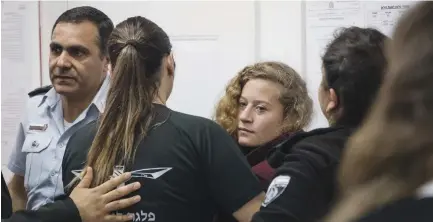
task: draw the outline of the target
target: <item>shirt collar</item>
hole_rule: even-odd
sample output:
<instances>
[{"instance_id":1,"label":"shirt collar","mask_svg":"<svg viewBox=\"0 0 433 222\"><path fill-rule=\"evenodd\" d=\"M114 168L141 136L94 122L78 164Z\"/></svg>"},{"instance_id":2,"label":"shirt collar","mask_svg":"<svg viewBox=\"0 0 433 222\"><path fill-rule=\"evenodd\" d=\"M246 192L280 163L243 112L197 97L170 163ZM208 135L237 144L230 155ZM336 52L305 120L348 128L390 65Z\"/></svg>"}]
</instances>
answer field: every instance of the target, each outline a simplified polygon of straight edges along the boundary
<instances>
[{"instance_id":1,"label":"shirt collar","mask_svg":"<svg viewBox=\"0 0 433 222\"><path fill-rule=\"evenodd\" d=\"M105 108L106 99L108 92L110 80L110 77L107 75L104 80L103 83L95 96L92 101L90 105L93 104L96 106L100 113L103 113ZM46 103L50 108L54 108L60 100L60 95L56 92L54 87L53 87L44 95L41 102L39 106L46 102Z\"/></svg>"},{"instance_id":2,"label":"shirt collar","mask_svg":"<svg viewBox=\"0 0 433 222\"><path fill-rule=\"evenodd\" d=\"M98 109L100 113L102 113L104 112L106 100L109 88L110 78L110 77L111 76L107 75L104 80L103 83L98 92L95 96L92 102Z\"/></svg>"}]
</instances>

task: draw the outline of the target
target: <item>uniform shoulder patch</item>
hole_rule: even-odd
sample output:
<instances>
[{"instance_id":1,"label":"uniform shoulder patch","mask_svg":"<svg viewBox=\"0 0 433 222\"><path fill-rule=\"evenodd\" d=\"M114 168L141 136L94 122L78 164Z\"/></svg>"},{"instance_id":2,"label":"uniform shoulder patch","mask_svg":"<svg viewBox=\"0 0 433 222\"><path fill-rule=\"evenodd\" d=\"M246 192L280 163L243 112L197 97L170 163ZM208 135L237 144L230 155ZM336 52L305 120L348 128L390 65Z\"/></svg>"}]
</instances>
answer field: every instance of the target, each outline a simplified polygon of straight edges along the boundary
<instances>
[{"instance_id":1,"label":"uniform shoulder patch","mask_svg":"<svg viewBox=\"0 0 433 222\"><path fill-rule=\"evenodd\" d=\"M273 179L266 193L266 195L265 199L262 204L263 207L265 207L270 204L270 203L276 199L284 192L290 181L290 176L282 175L280 175Z\"/></svg>"},{"instance_id":2,"label":"uniform shoulder patch","mask_svg":"<svg viewBox=\"0 0 433 222\"><path fill-rule=\"evenodd\" d=\"M29 97L33 97L39 95L47 93L52 87L52 85L47 85L49 86L45 86L37 88L30 92L28 94Z\"/></svg>"}]
</instances>

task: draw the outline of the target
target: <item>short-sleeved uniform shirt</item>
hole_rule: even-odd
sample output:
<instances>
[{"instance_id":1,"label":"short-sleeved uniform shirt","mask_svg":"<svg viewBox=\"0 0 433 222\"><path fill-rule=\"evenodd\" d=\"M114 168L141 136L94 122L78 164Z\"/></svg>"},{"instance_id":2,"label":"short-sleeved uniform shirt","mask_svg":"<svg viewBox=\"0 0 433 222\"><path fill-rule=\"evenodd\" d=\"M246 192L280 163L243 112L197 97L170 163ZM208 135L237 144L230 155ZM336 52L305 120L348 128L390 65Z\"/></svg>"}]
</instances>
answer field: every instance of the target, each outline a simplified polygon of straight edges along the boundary
<instances>
[{"instance_id":1,"label":"short-sleeved uniform shirt","mask_svg":"<svg viewBox=\"0 0 433 222\"><path fill-rule=\"evenodd\" d=\"M218 125L210 120L173 111L162 105L154 104L156 116L147 137L139 143L133 163L129 166L125 166L124 172L129 171L133 173L133 178L128 183L139 181L142 186L138 192L141 197L141 202L119 213L134 213L134 221L180 222L178 221L199 222L212 221L217 210L233 213L262 192L259 182L251 170L249 165L234 140ZM97 123L95 122L79 130L70 140L64 157L63 168L64 185L69 184L79 173L84 166L87 154L95 135Z\"/></svg>"},{"instance_id":2,"label":"short-sleeved uniform shirt","mask_svg":"<svg viewBox=\"0 0 433 222\"><path fill-rule=\"evenodd\" d=\"M35 210L48 203L51 203L58 196L63 194L62 174L61 170L63 155L70 136L81 127L96 119L104 109L106 97L109 85L109 77L106 77L99 90L88 107L83 111L73 123L68 123L64 121L62 104L60 95L52 87L48 92L36 95L30 98L27 104L26 113L19 127L15 148L10 157L8 167L13 173L24 177L24 185L28 198L27 205L27 209Z\"/></svg>"}]
</instances>

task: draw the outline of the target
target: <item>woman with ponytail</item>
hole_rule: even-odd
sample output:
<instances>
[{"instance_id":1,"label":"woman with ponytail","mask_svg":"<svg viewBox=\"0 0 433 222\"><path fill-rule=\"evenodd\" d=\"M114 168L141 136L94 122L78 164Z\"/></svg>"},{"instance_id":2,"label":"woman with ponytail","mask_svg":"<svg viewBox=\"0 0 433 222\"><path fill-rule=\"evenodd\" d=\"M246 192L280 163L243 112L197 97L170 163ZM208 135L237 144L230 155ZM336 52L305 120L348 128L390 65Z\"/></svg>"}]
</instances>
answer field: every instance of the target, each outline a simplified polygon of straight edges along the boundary
<instances>
[{"instance_id":1,"label":"woman with ponytail","mask_svg":"<svg viewBox=\"0 0 433 222\"><path fill-rule=\"evenodd\" d=\"M200 222L212 221L216 211L223 210L231 213L238 221L249 221L253 213L258 210L264 195L257 180L236 144L227 132L211 120L185 114L169 109L165 104L172 91L175 73L175 68L169 37L158 25L143 17L131 17L117 25L109 39L108 50L113 69L111 86L107 98L105 110L100 120L82 129L71 138L66 151L63 164L63 172L64 184L72 187L77 183L80 170L90 165L95 171L92 186L97 186L113 176L125 171L132 172L131 182L139 182L143 185L139 191L142 201L132 207L116 213L132 213L135 221L179 222L177 221Z\"/></svg>"}]
</instances>

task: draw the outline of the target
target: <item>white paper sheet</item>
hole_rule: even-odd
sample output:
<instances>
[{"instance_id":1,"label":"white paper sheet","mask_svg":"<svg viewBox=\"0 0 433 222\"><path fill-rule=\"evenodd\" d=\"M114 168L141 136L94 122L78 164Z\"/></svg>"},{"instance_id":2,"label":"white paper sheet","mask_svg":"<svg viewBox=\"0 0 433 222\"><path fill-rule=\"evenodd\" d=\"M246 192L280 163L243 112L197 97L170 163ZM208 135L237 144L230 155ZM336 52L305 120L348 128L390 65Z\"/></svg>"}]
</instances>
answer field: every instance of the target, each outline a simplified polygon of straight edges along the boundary
<instances>
[{"instance_id":1,"label":"white paper sheet","mask_svg":"<svg viewBox=\"0 0 433 222\"><path fill-rule=\"evenodd\" d=\"M365 12L365 27L372 27L382 31L385 35L390 36L393 34L393 30L398 20L406 10L410 8L416 1L410 2L396 2L390 1L392 2L370 2L365 5L366 14Z\"/></svg>"},{"instance_id":2,"label":"white paper sheet","mask_svg":"<svg viewBox=\"0 0 433 222\"><path fill-rule=\"evenodd\" d=\"M10 154L14 148L17 130L20 121L24 113L27 99L27 93L33 88L39 86L40 82L39 39L29 33L34 32L39 33L39 28L38 17L38 8L37 2L18 2L8 1L2 3L2 24L1 28L2 42L1 52L2 57L1 74L1 149L1 157L2 171L7 181L10 177L10 173L5 166L8 162Z\"/></svg>"},{"instance_id":3,"label":"white paper sheet","mask_svg":"<svg viewBox=\"0 0 433 222\"><path fill-rule=\"evenodd\" d=\"M321 57L327 44L332 40L335 32L339 28L353 26L363 26L363 15L362 4L358 1L337 1L333 2L323 1L318 2L307 2L306 13L306 60L306 79L310 94L314 102L314 116L309 128L314 129L314 128L323 127L328 125L327 121L322 114L318 99L318 87L320 84L322 78L321 65Z\"/></svg>"},{"instance_id":4,"label":"white paper sheet","mask_svg":"<svg viewBox=\"0 0 433 222\"><path fill-rule=\"evenodd\" d=\"M314 101L314 116L309 128L312 129L320 127L326 127L328 124L320 109L319 102L317 98L318 90L322 77L321 68L321 58L327 45L333 38L334 33L341 27L359 26L360 27L373 27L378 29L387 35L391 35L396 22L403 12L409 8L414 2L401 2L386 1L382 2L374 1L362 1L344 0L342 1L307 1L305 9L306 52L304 60L306 69L306 79L310 93Z\"/></svg>"}]
</instances>

